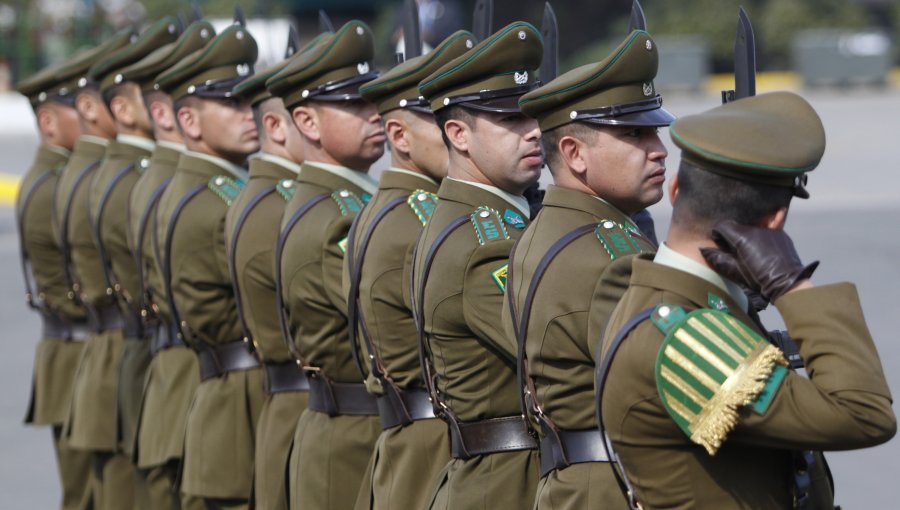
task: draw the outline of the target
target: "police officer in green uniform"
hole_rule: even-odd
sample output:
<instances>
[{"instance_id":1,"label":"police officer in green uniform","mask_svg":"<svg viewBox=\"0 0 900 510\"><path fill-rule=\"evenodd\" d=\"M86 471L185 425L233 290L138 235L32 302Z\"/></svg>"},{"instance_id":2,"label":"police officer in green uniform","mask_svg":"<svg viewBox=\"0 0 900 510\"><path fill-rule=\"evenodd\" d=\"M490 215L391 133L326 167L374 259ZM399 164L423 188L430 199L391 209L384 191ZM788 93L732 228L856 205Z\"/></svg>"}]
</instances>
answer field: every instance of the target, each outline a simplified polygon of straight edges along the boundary
<instances>
[{"instance_id":1,"label":"police officer in green uniform","mask_svg":"<svg viewBox=\"0 0 900 510\"><path fill-rule=\"evenodd\" d=\"M406 61L360 88L361 96L377 105L391 149L391 167L382 173L377 191L354 225L344 266L344 291L348 296L348 317L360 326L352 332L358 356L366 370L368 389L376 396L383 430L376 444L356 505L357 510L395 508L399 503L410 508L425 508L431 494L431 484L448 460L449 449L446 424L436 418L424 383L418 356L415 327L409 301L410 251L436 204L436 190L447 171L448 153L427 101L419 95L418 85L421 80L474 46L474 35L458 30L427 54Z\"/></svg>"},{"instance_id":2,"label":"police officer in green uniform","mask_svg":"<svg viewBox=\"0 0 900 510\"><path fill-rule=\"evenodd\" d=\"M509 252L529 221L529 205L521 193L538 179L543 162L537 121L522 114L517 104L521 95L535 88L535 72L541 63L543 44L538 30L526 22L513 22L424 79L418 90L428 99L449 150L449 170L438 191L438 203L415 248L412 284L412 301L425 352L425 376L438 412L450 425L451 459L438 481L431 509L530 508L538 479L537 445L521 415L516 378L516 339L505 332L501 321Z\"/></svg>"},{"instance_id":3,"label":"police officer in green uniform","mask_svg":"<svg viewBox=\"0 0 900 510\"><path fill-rule=\"evenodd\" d=\"M26 304L40 314L43 328L42 337L37 346L29 407L25 422L37 426L51 426L62 492L61 509L68 510L86 508L90 500L89 484L90 456L87 452L72 449L61 432L70 403L71 387L88 331L85 310L80 304L67 298L68 290L63 270L65 258L53 229L53 193L61 171L65 165L80 134L78 115L74 107L73 84L58 81L56 67L47 68L17 84L16 89L29 99L35 113L40 141L34 161L22 180L16 203L17 224L20 238L20 251L26 289Z\"/></svg>"},{"instance_id":4,"label":"police officer in green uniform","mask_svg":"<svg viewBox=\"0 0 900 510\"><path fill-rule=\"evenodd\" d=\"M177 126L171 99L165 92L154 89L154 79L158 74L204 46L216 35L210 23L199 21L188 26L178 40L160 47L144 58L120 71L124 81L139 85L144 104L149 113L156 146L147 160L142 160L137 169L140 174L132 189L128 208L130 244L138 279L138 294L132 297L139 311L152 358L148 367L140 406L132 460L137 468L136 489L139 501L146 501L146 509L162 509L180 508L176 481L183 452L184 428L188 407L199 379L196 357L180 338L168 307L168 298L156 267L158 239L154 235L155 217L160 196L174 174L179 157L185 150L183 138Z\"/></svg>"},{"instance_id":5,"label":"police officer in green uniform","mask_svg":"<svg viewBox=\"0 0 900 510\"><path fill-rule=\"evenodd\" d=\"M87 72L95 64L131 42L136 36L129 28L120 32L100 46L77 56L59 70L58 77L63 80L74 80L76 84L75 103L80 119L82 133L58 182L54 201L60 242L67 259L64 268L72 299L77 299L85 306L90 318L91 328L72 388L72 402L64 431L68 435L72 447L91 451L93 455L93 503L95 508L126 508L133 505L133 474L129 460L120 450L117 417L117 372L104 368L108 359L121 359L123 323L113 296L107 293L106 276L95 242L88 206L91 181L111 139L116 136L115 123L101 95L96 82L88 79Z\"/></svg>"},{"instance_id":6,"label":"police officer in green uniform","mask_svg":"<svg viewBox=\"0 0 900 510\"><path fill-rule=\"evenodd\" d=\"M367 393L359 370L353 360L347 332L346 297L342 290L342 265L351 221L375 191L376 184L365 172L383 154L385 135L375 105L359 97L358 88L378 75L369 64L373 57L373 39L370 29L362 22L350 21L333 34L327 35L312 49L294 57L287 67L266 82L272 94L281 97L301 135L305 160L296 183L297 189L285 209L276 254L278 297L287 323L283 326L290 350L310 377L309 402L297 425L289 466L290 509L352 509L374 444L380 430L374 398Z\"/></svg>"},{"instance_id":7,"label":"police officer in green uniform","mask_svg":"<svg viewBox=\"0 0 900 510\"><path fill-rule=\"evenodd\" d=\"M634 31L604 60L574 69L522 97L519 103L524 113L539 120L545 153L555 184L548 187L541 212L525 231L513 254L507 289L511 303L504 313L507 334L517 339L527 378L520 379L527 409L536 422L541 438L541 478L534 508L551 509L628 508L605 454L592 407L586 403L593 402L595 337L589 336L590 323L604 324L628 284L633 254L655 252L655 246L640 230L631 216L662 199L667 151L656 133L659 127L668 125L674 117L661 108L662 100L653 87L658 59L656 44L645 31Z\"/></svg>"},{"instance_id":8,"label":"police officer in green uniform","mask_svg":"<svg viewBox=\"0 0 900 510\"><path fill-rule=\"evenodd\" d=\"M304 158L300 136L280 98L268 92L264 82L285 67L289 60L284 61L259 72L236 86L233 91L235 96L247 99L252 107L260 142L260 152L249 161L249 180L229 208L225 224L225 239L229 263L243 334L253 345L264 366L266 395L257 425L254 472L254 503L258 510L288 510L286 475L290 449L299 416L306 407L309 385L305 375L291 355L283 339L279 312L275 305L274 252L279 232L280 220L288 198L295 189L296 178Z\"/></svg>"},{"instance_id":9,"label":"police officer in green uniform","mask_svg":"<svg viewBox=\"0 0 900 510\"><path fill-rule=\"evenodd\" d=\"M249 76L257 56L257 44L245 27L238 23L230 26L209 43L157 77L156 84L171 96L187 150L182 154L173 179L161 196L156 218L160 252L160 270L171 297L169 311L179 324L184 340L196 350L201 378L187 416L181 493L183 508L247 508L252 484L255 428L263 398L263 378L259 362L241 333L227 261L224 233L226 210L247 177L241 165L260 146L248 101L233 97L232 88Z\"/></svg>"},{"instance_id":10,"label":"police officer in green uniform","mask_svg":"<svg viewBox=\"0 0 900 510\"><path fill-rule=\"evenodd\" d=\"M675 210L668 236L655 255L635 258L630 286L611 317L603 341L597 380L602 422L638 502L643 508L833 508L833 498L821 457L803 450L853 449L877 445L893 437L896 427L890 393L853 284L812 285L810 278L817 264L804 265L783 228L792 196L809 197L805 189L806 174L817 166L825 150L825 133L818 115L806 101L793 93L777 92L736 100L707 112L678 119L669 129L673 140L682 150L681 166L669 186ZM790 370L784 352L768 337L743 289L776 306L805 363L808 378Z\"/></svg>"},{"instance_id":11,"label":"police officer in green uniform","mask_svg":"<svg viewBox=\"0 0 900 510\"><path fill-rule=\"evenodd\" d=\"M150 351L138 306L140 284L129 240L128 210L131 191L154 147L151 123L137 83L125 80L120 70L142 58L160 46L175 41L180 31L175 17L166 17L151 25L131 44L107 56L88 71L88 78L96 82L115 122L117 135L108 145L103 159L92 178L88 204L89 216L98 253L105 270L106 293L114 297L117 308L113 312L123 324L123 342L119 356L105 358L103 364L94 365L92 370L103 370L110 381L115 381L118 395L116 420L119 425L119 448L131 459L146 371L150 358ZM144 504L146 495L145 491L137 490L136 495Z\"/></svg>"}]
</instances>

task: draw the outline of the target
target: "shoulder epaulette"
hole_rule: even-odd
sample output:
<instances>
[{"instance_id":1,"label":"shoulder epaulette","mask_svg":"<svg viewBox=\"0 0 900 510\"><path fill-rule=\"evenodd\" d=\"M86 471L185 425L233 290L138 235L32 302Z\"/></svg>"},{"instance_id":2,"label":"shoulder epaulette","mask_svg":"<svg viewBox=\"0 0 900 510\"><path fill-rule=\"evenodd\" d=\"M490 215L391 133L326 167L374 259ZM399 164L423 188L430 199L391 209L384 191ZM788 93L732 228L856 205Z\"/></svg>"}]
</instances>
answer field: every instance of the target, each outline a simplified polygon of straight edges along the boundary
<instances>
[{"instance_id":1,"label":"shoulder epaulette","mask_svg":"<svg viewBox=\"0 0 900 510\"><path fill-rule=\"evenodd\" d=\"M135 169L141 174L142 174L149 168L150 164L150 158L144 157L138 160L135 165Z\"/></svg>"},{"instance_id":2,"label":"shoulder epaulette","mask_svg":"<svg viewBox=\"0 0 900 510\"><path fill-rule=\"evenodd\" d=\"M276 186L276 190L278 193L286 202L291 200L294 195L296 191L296 181L293 179L282 179Z\"/></svg>"},{"instance_id":3,"label":"shoulder epaulette","mask_svg":"<svg viewBox=\"0 0 900 510\"><path fill-rule=\"evenodd\" d=\"M244 185L243 181L233 179L229 177L220 175L214 177L209 180L208 185L209 189L225 202L227 205L231 205L232 201L237 197Z\"/></svg>"},{"instance_id":4,"label":"shoulder epaulette","mask_svg":"<svg viewBox=\"0 0 900 510\"><path fill-rule=\"evenodd\" d=\"M365 204L356 194L349 190L344 189L340 189L333 192L331 195L332 200L338 205L342 216L354 215L360 212Z\"/></svg>"},{"instance_id":5,"label":"shoulder epaulette","mask_svg":"<svg viewBox=\"0 0 900 510\"><path fill-rule=\"evenodd\" d=\"M678 307L658 305L653 315L653 323L666 334L656 360L655 374L657 389L663 404L672 419L692 441L703 446L713 456L737 423L739 409L748 405L755 413L764 414L787 372L787 363L781 351L748 326L727 313L705 308L686 313Z\"/></svg>"},{"instance_id":6,"label":"shoulder epaulette","mask_svg":"<svg viewBox=\"0 0 900 510\"><path fill-rule=\"evenodd\" d=\"M57 164L50 170L57 176L60 176L62 173L66 165L66 162L61 162Z\"/></svg>"},{"instance_id":7,"label":"shoulder epaulette","mask_svg":"<svg viewBox=\"0 0 900 510\"><path fill-rule=\"evenodd\" d=\"M420 190L416 190L408 196L407 203L424 227L431 217L439 199L436 194Z\"/></svg>"},{"instance_id":8,"label":"shoulder epaulette","mask_svg":"<svg viewBox=\"0 0 900 510\"><path fill-rule=\"evenodd\" d=\"M510 238L504 222L499 212L486 206L480 206L470 216L471 223L473 224L476 236L480 245L484 245L489 242L500 240L505 240Z\"/></svg>"},{"instance_id":9,"label":"shoulder epaulette","mask_svg":"<svg viewBox=\"0 0 900 510\"><path fill-rule=\"evenodd\" d=\"M627 255L639 254L643 252L642 248L634 238L632 232L627 228L621 224L608 219L600 221L595 229L595 234L612 261Z\"/></svg>"}]
</instances>

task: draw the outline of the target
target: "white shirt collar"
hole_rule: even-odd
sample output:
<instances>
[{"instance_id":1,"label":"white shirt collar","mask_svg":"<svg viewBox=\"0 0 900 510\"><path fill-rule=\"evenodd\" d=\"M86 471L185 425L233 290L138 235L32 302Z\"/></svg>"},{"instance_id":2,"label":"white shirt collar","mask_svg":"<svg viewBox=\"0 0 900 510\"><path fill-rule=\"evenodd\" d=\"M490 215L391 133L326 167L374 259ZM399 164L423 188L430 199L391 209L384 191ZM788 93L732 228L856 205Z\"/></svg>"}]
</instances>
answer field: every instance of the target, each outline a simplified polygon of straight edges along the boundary
<instances>
[{"instance_id":1,"label":"white shirt collar","mask_svg":"<svg viewBox=\"0 0 900 510\"><path fill-rule=\"evenodd\" d=\"M477 187L496 195L500 197L514 207L526 218L530 218L530 207L527 200L522 196L512 194L495 186L485 184L472 181L463 180L447 177L449 179Z\"/></svg>"},{"instance_id":2,"label":"white shirt collar","mask_svg":"<svg viewBox=\"0 0 900 510\"><path fill-rule=\"evenodd\" d=\"M106 147L109 143L108 139L92 135L85 134L80 137L82 140L86 141Z\"/></svg>"},{"instance_id":3,"label":"white shirt collar","mask_svg":"<svg viewBox=\"0 0 900 510\"><path fill-rule=\"evenodd\" d=\"M46 149L59 155L67 158L71 156L71 151L63 147L55 145L49 144L45 144Z\"/></svg>"},{"instance_id":4,"label":"white shirt collar","mask_svg":"<svg viewBox=\"0 0 900 510\"><path fill-rule=\"evenodd\" d=\"M247 172L241 167L223 159L218 157L186 149L185 154L210 162L224 169L235 178L244 181L247 179Z\"/></svg>"},{"instance_id":5,"label":"white shirt collar","mask_svg":"<svg viewBox=\"0 0 900 510\"><path fill-rule=\"evenodd\" d=\"M117 142L141 148L151 153L155 147L155 143L153 140L137 136L125 134L118 134L116 138Z\"/></svg>"},{"instance_id":6,"label":"white shirt collar","mask_svg":"<svg viewBox=\"0 0 900 510\"><path fill-rule=\"evenodd\" d=\"M166 148L180 152L186 152L186 145L164 140L158 140L155 145Z\"/></svg>"},{"instance_id":7,"label":"white shirt collar","mask_svg":"<svg viewBox=\"0 0 900 510\"><path fill-rule=\"evenodd\" d=\"M391 167L387 169L386 168L385 172L393 172L413 176L418 177L425 180L430 183L437 185L436 181L430 177L426 175L408 170L395 167Z\"/></svg>"},{"instance_id":8,"label":"white shirt collar","mask_svg":"<svg viewBox=\"0 0 900 510\"><path fill-rule=\"evenodd\" d=\"M347 180L353 183L366 192L373 195L377 190L377 182L366 173L355 171L345 167L322 162L308 161L309 164L316 167L334 174Z\"/></svg>"},{"instance_id":9,"label":"white shirt collar","mask_svg":"<svg viewBox=\"0 0 900 510\"><path fill-rule=\"evenodd\" d=\"M748 312L748 299L739 285L730 280L723 277L710 268L690 258L667 247L666 243L662 243L659 248L654 258L654 262L666 266L674 268L693 275L705 280L726 292L742 309L744 312Z\"/></svg>"},{"instance_id":10,"label":"white shirt collar","mask_svg":"<svg viewBox=\"0 0 900 510\"><path fill-rule=\"evenodd\" d=\"M288 159L272 154L262 152L258 154L257 159L263 160L278 165L299 175L301 167L300 165Z\"/></svg>"}]
</instances>

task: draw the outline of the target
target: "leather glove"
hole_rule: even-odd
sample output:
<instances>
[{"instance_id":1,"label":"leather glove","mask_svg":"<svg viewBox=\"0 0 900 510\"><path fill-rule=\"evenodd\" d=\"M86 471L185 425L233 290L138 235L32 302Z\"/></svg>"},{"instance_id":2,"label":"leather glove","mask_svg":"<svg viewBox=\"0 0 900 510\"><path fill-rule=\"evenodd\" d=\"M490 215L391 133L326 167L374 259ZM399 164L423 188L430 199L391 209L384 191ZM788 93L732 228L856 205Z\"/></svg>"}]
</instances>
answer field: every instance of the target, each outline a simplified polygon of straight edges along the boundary
<instances>
[{"instance_id":1,"label":"leather glove","mask_svg":"<svg viewBox=\"0 0 900 510\"><path fill-rule=\"evenodd\" d=\"M768 301L774 301L795 286L797 282L810 277L819 264L818 260L804 267L789 236L782 230L739 225L733 221L729 220L716 224L712 231L712 238L721 249L702 248L701 253L714 270L744 286L751 291L759 294Z\"/></svg>"}]
</instances>

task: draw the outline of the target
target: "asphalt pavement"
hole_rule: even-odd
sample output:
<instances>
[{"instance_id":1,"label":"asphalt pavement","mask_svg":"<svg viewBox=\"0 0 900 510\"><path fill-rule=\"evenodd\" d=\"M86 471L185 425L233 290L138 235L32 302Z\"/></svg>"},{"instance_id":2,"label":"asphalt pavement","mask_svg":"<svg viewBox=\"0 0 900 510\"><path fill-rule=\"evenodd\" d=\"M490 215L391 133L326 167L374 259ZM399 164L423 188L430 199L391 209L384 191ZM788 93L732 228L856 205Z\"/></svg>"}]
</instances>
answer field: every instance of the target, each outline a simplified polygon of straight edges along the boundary
<instances>
[{"instance_id":1,"label":"asphalt pavement","mask_svg":"<svg viewBox=\"0 0 900 510\"><path fill-rule=\"evenodd\" d=\"M822 164L810 176L808 188L813 198L794 201L787 226L803 259L822 261L813 279L816 285L849 280L857 285L870 330L880 350L882 363L892 390L900 390L900 344L894 339L900 305L900 177L894 152L898 143L897 121L900 117L900 91L812 91L804 93L823 118L829 143ZM43 509L57 508L60 496L49 429L24 427L22 420L27 406L34 350L39 334L39 320L25 307L13 209L7 205L0 205L0 326L3 330L0 378L0 490L4 508ZM898 507L894 492L900 465L900 440L871 449L827 454L836 484L836 501L846 509ZM31 133L0 132L1 173L21 175L30 163L38 140ZM710 95L666 97L665 107L677 115L686 115L715 106L718 100ZM667 198L650 209L656 219L659 238L664 240L671 211ZM666 163L671 176L678 165L678 152L663 129L662 137L671 151ZM770 329L782 325L776 311L768 310L762 317ZM387 161L381 161L375 168L383 168Z\"/></svg>"}]
</instances>

